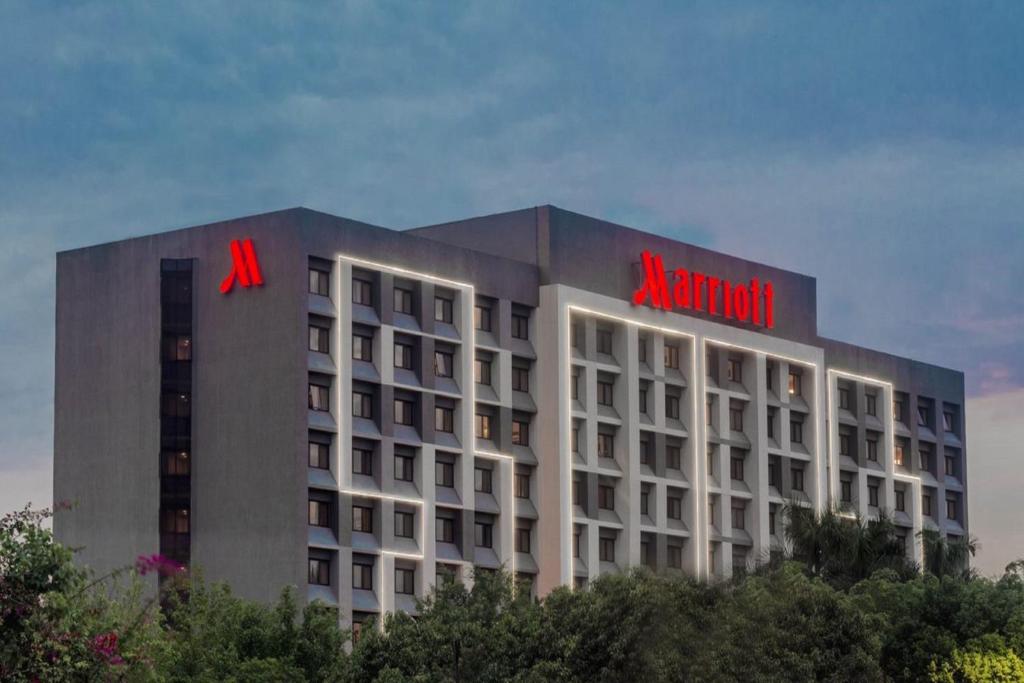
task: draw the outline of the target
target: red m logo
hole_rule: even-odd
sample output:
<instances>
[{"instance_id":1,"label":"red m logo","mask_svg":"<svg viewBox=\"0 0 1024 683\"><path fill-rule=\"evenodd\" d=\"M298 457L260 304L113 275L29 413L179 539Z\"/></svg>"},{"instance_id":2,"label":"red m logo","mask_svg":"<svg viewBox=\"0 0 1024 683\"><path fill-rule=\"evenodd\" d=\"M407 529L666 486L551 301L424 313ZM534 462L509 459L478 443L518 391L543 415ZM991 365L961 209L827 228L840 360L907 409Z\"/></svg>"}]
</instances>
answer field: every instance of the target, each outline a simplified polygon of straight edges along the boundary
<instances>
[{"instance_id":1,"label":"red m logo","mask_svg":"<svg viewBox=\"0 0 1024 683\"><path fill-rule=\"evenodd\" d=\"M232 270L220 285L220 291L227 294L232 288L236 278L242 287L248 288L253 285L261 286L264 282L255 253L251 239L247 238L243 240L232 240L230 246L232 257Z\"/></svg>"}]
</instances>

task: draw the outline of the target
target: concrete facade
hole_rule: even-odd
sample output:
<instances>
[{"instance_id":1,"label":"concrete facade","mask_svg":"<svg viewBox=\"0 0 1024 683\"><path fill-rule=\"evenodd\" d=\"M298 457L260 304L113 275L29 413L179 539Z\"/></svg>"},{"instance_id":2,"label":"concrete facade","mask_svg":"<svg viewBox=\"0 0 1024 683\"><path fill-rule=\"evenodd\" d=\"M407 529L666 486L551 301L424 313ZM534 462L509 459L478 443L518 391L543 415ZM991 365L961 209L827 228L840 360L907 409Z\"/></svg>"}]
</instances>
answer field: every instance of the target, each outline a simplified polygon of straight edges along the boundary
<instances>
[{"instance_id":1,"label":"concrete facade","mask_svg":"<svg viewBox=\"0 0 1024 683\"><path fill-rule=\"evenodd\" d=\"M187 476L188 523L180 526L193 565L247 597L272 600L284 585L305 586L308 597L337 605L345 622L413 606L443 574L470 581L472 569L510 568L538 594L638 564L718 578L767 558L783 546L781 507L791 499L819 509L833 502L867 516L889 509L905 532L908 556L921 560L916 533L927 526L954 537L968 532L963 374L818 337L814 279L551 207L541 207L398 232L299 208L75 250L58 254L54 499L75 503L54 520L59 540L83 548L79 559L101 572L160 549L165 483ZM161 472L161 410L161 259L192 259L188 468ZM771 329L699 311L634 305L643 250L661 254L668 265L740 283L756 278L774 286L775 324ZM252 239L265 283L221 293L217 286L232 269L231 240Z\"/></svg>"}]
</instances>

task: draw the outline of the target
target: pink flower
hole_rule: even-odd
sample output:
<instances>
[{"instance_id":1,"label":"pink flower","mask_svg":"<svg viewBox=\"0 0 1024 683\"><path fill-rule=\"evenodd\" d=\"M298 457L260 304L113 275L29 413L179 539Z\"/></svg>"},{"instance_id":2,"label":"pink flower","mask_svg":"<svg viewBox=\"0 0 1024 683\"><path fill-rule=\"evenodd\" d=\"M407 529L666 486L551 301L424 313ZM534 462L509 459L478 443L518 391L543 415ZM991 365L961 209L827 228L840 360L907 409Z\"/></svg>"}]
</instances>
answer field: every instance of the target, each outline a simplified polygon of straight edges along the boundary
<instances>
[{"instance_id":1,"label":"pink flower","mask_svg":"<svg viewBox=\"0 0 1024 683\"><path fill-rule=\"evenodd\" d=\"M184 571L184 566L160 554L153 554L148 556L140 555L137 559L135 565L136 571L141 575L145 575L151 572L156 572L162 576L172 576L180 573Z\"/></svg>"},{"instance_id":2,"label":"pink flower","mask_svg":"<svg viewBox=\"0 0 1024 683\"><path fill-rule=\"evenodd\" d=\"M118 635L114 632L108 632L108 633L95 636L91 642L91 646L94 652L108 663L114 665L119 665L125 662L118 652Z\"/></svg>"}]
</instances>

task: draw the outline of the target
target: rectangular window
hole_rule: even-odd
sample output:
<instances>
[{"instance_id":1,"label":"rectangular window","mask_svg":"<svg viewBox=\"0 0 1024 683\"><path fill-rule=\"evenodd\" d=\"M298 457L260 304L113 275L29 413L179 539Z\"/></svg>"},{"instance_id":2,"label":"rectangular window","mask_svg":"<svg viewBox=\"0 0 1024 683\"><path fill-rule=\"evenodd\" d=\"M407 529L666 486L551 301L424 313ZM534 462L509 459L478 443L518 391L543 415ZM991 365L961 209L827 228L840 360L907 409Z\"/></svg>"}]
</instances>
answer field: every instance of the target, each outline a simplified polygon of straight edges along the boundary
<instances>
[{"instance_id":1,"label":"rectangular window","mask_svg":"<svg viewBox=\"0 0 1024 683\"><path fill-rule=\"evenodd\" d=\"M309 350L326 354L330 353L330 329L326 327L311 324L309 327Z\"/></svg>"},{"instance_id":2,"label":"rectangular window","mask_svg":"<svg viewBox=\"0 0 1024 683\"><path fill-rule=\"evenodd\" d=\"M924 427L930 427L929 412L927 406L918 406L918 425Z\"/></svg>"},{"instance_id":3,"label":"rectangular window","mask_svg":"<svg viewBox=\"0 0 1024 683\"><path fill-rule=\"evenodd\" d=\"M868 491L869 505L873 507L878 507L879 503L879 486L876 484L870 484L868 487Z\"/></svg>"},{"instance_id":4,"label":"rectangular window","mask_svg":"<svg viewBox=\"0 0 1024 683\"><path fill-rule=\"evenodd\" d=\"M454 464L450 462L439 461L435 463L435 477L437 485L450 488L454 486Z\"/></svg>"},{"instance_id":5,"label":"rectangular window","mask_svg":"<svg viewBox=\"0 0 1024 683\"><path fill-rule=\"evenodd\" d=\"M873 416L877 416L877 399L876 395L868 393L870 394L866 394L866 406L865 410L867 415Z\"/></svg>"},{"instance_id":6,"label":"rectangular window","mask_svg":"<svg viewBox=\"0 0 1024 683\"><path fill-rule=\"evenodd\" d=\"M900 489L896 489L894 493L895 493L895 507L896 511L905 512L905 494L904 490Z\"/></svg>"},{"instance_id":7,"label":"rectangular window","mask_svg":"<svg viewBox=\"0 0 1024 683\"><path fill-rule=\"evenodd\" d=\"M434 372L436 377L449 378L453 378L454 358L451 352L435 350L434 357Z\"/></svg>"},{"instance_id":8,"label":"rectangular window","mask_svg":"<svg viewBox=\"0 0 1024 683\"><path fill-rule=\"evenodd\" d=\"M868 461L877 462L878 460L878 444L877 440L873 439L868 439L866 443L866 453Z\"/></svg>"},{"instance_id":9,"label":"rectangular window","mask_svg":"<svg viewBox=\"0 0 1024 683\"><path fill-rule=\"evenodd\" d=\"M474 309L474 325L477 330L490 332L492 328L491 321L491 308L484 306L476 305Z\"/></svg>"},{"instance_id":10,"label":"rectangular window","mask_svg":"<svg viewBox=\"0 0 1024 683\"><path fill-rule=\"evenodd\" d=\"M714 398L709 397L706 402L706 424L709 426L713 426L714 418Z\"/></svg>"},{"instance_id":11,"label":"rectangular window","mask_svg":"<svg viewBox=\"0 0 1024 683\"><path fill-rule=\"evenodd\" d=\"M353 505L352 510L352 527L354 532L373 533L373 510L369 507L357 505Z\"/></svg>"},{"instance_id":12,"label":"rectangular window","mask_svg":"<svg viewBox=\"0 0 1024 683\"><path fill-rule=\"evenodd\" d=\"M575 526L573 536L573 558L580 558L581 532L578 527Z\"/></svg>"},{"instance_id":13,"label":"rectangular window","mask_svg":"<svg viewBox=\"0 0 1024 683\"><path fill-rule=\"evenodd\" d=\"M932 517L932 500L930 494L924 493L926 494L922 494L922 513L926 516Z\"/></svg>"},{"instance_id":14,"label":"rectangular window","mask_svg":"<svg viewBox=\"0 0 1024 683\"><path fill-rule=\"evenodd\" d=\"M946 499L946 518L950 520L957 520L957 502L953 499Z\"/></svg>"},{"instance_id":15,"label":"rectangular window","mask_svg":"<svg viewBox=\"0 0 1024 683\"><path fill-rule=\"evenodd\" d=\"M352 357L356 360L360 360L368 362L372 362L372 338L370 337L358 334L353 334L352 339Z\"/></svg>"},{"instance_id":16,"label":"rectangular window","mask_svg":"<svg viewBox=\"0 0 1024 683\"><path fill-rule=\"evenodd\" d=\"M487 521L476 520L475 525L475 546L485 548L493 548L493 524Z\"/></svg>"},{"instance_id":17,"label":"rectangular window","mask_svg":"<svg viewBox=\"0 0 1024 683\"><path fill-rule=\"evenodd\" d=\"M780 466L778 462L775 458L770 458L768 465L768 473L769 485L778 488L780 487Z\"/></svg>"},{"instance_id":18,"label":"rectangular window","mask_svg":"<svg viewBox=\"0 0 1024 683\"><path fill-rule=\"evenodd\" d=\"M953 433L955 431L955 420L953 412L949 411L943 411L943 427L944 431Z\"/></svg>"},{"instance_id":19,"label":"rectangular window","mask_svg":"<svg viewBox=\"0 0 1024 683\"><path fill-rule=\"evenodd\" d=\"M666 445L666 467L672 469L681 470L681 447L676 445Z\"/></svg>"},{"instance_id":20,"label":"rectangular window","mask_svg":"<svg viewBox=\"0 0 1024 683\"><path fill-rule=\"evenodd\" d=\"M599 432L597 436L598 456L601 458L613 458L614 456L613 435Z\"/></svg>"},{"instance_id":21,"label":"rectangular window","mask_svg":"<svg viewBox=\"0 0 1024 683\"><path fill-rule=\"evenodd\" d=\"M606 485L598 485L598 507L601 509L614 510L615 501L614 500L614 487Z\"/></svg>"},{"instance_id":22,"label":"rectangular window","mask_svg":"<svg viewBox=\"0 0 1024 683\"><path fill-rule=\"evenodd\" d=\"M646 386L641 386L639 390L638 399L639 404L638 407L640 413L645 414L647 413L647 401L648 391Z\"/></svg>"},{"instance_id":23,"label":"rectangular window","mask_svg":"<svg viewBox=\"0 0 1024 683\"><path fill-rule=\"evenodd\" d=\"M770 535L776 535L776 523L777 513L775 505L771 505L769 512L769 531Z\"/></svg>"},{"instance_id":24,"label":"rectangular window","mask_svg":"<svg viewBox=\"0 0 1024 683\"><path fill-rule=\"evenodd\" d=\"M326 412L330 410L329 393L329 387L313 384L309 384L309 397L308 405L309 409L316 411Z\"/></svg>"},{"instance_id":25,"label":"rectangular window","mask_svg":"<svg viewBox=\"0 0 1024 683\"><path fill-rule=\"evenodd\" d=\"M475 491L485 493L493 493L493 474L492 469L477 467L474 473L475 477L474 482Z\"/></svg>"},{"instance_id":26,"label":"rectangular window","mask_svg":"<svg viewBox=\"0 0 1024 683\"><path fill-rule=\"evenodd\" d=\"M352 299L353 303L369 306L373 306L372 287L372 282L358 278L352 278Z\"/></svg>"},{"instance_id":27,"label":"rectangular window","mask_svg":"<svg viewBox=\"0 0 1024 683\"><path fill-rule=\"evenodd\" d=\"M455 543L455 524L453 519L444 517L435 517L435 528L436 540L440 542L451 543Z\"/></svg>"},{"instance_id":28,"label":"rectangular window","mask_svg":"<svg viewBox=\"0 0 1024 683\"><path fill-rule=\"evenodd\" d=\"M640 465L650 465L651 444L648 436L642 435L639 441L639 449Z\"/></svg>"},{"instance_id":29,"label":"rectangular window","mask_svg":"<svg viewBox=\"0 0 1024 683\"><path fill-rule=\"evenodd\" d=\"M669 545L667 548L667 564L669 568L676 569L682 569L682 547L677 545Z\"/></svg>"},{"instance_id":30,"label":"rectangular window","mask_svg":"<svg viewBox=\"0 0 1024 683\"><path fill-rule=\"evenodd\" d=\"M443 433L453 433L454 413L452 408L440 406L435 406L435 431Z\"/></svg>"},{"instance_id":31,"label":"rectangular window","mask_svg":"<svg viewBox=\"0 0 1024 683\"><path fill-rule=\"evenodd\" d=\"M849 410L851 402L850 399L850 391L848 388L840 387L838 391L839 395L839 408Z\"/></svg>"},{"instance_id":32,"label":"rectangular window","mask_svg":"<svg viewBox=\"0 0 1024 683\"><path fill-rule=\"evenodd\" d=\"M603 562L615 562L615 538L600 537L599 542L599 559Z\"/></svg>"},{"instance_id":33,"label":"rectangular window","mask_svg":"<svg viewBox=\"0 0 1024 683\"><path fill-rule=\"evenodd\" d=\"M315 294L325 296L329 296L329 283L330 277L328 272L315 269L309 269L309 292Z\"/></svg>"},{"instance_id":34,"label":"rectangular window","mask_svg":"<svg viewBox=\"0 0 1024 683\"><path fill-rule=\"evenodd\" d=\"M774 407L767 407L767 437L771 439L775 439L775 428L774 430L775 423L776 411Z\"/></svg>"},{"instance_id":35,"label":"rectangular window","mask_svg":"<svg viewBox=\"0 0 1024 683\"><path fill-rule=\"evenodd\" d=\"M745 530L745 506L741 504L733 504L731 508L731 525L733 529L740 530Z\"/></svg>"},{"instance_id":36,"label":"rectangular window","mask_svg":"<svg viewBox=\"0 0 1024 683\"><path fill-rule=\"evenodd\" d=\"M512 445L529 446L529 423L524 421L517 420L513 420L512 425Z\"/></svg>"},{"instance_id":37,"label":"rectangular window","mask_svg":"<svg viewBox=\"0 0 1024 683\"><path fill-rule=\"evenodd\" d=\"M449 298L435 296L435 320L442 323L453 324L453 301Z\"/></svg>"},{"instance_id":38,"label":"rectangular window","mask_svg":"<svg viewBox=\"0 0 1024 683\"><path fill-rule=\"evenodd\" d=\"M410 455L404 454L396 453L394 457L394 476L396 480L411 482L414 478L414 457Z\"/></svg>"},{"instance_id":39,"label":"rectangular window","mask_svg":"<svg viewBox=\"0 0 1024 683\"><path fill-rule=\"evenodd\" d=\"M599 381L597 383L597 400L600 405L611 406L613 405L613 385L611 382Z\"/></svg>"},{"instance_id":40,"label":"rectangular window","mask_svg":"<svg viewBox=\"0 0 1024 683\"><path fill-rule=\"evenodd\" d=\"M525 499L529 498L530 484L530 475L525 473L516 472L514 476L514 492L516 497L519 498Z\"/></svg>"},{"instance_id":41,"label":"rectangular window","mask_svg":"<svg viewBox=\"0 0 1024 683\"><path fill-rule=\"evenodd\" d=\"M415 573L413 569L398 567L395 568L395 590L396 594L401 594L412 595L415 591Z\"/></svg>"},{"instance_id":42,"label":"rectangular window","mask_svg":"<svg viewBox=\"0 0 1024 683\"><path fill-rule=\"evenodd\" d=\"M645 488L641 491L640 506L640 513L643 515L649 515L649 490Z\"/></svg>"},{"instance_id":43,"label":"rectangular window","mask_svg":"<svg viewBox=\"0 0 1024 683\"><path fill-rule=\"evenodd\" d=\"M365 448L353 448L352 453L352 463L353 473L363 475L372 476L373 472L373 451Z\"/></svg>"},{"instance_id":44,"label":"rectangular window","mask_svg":"<svg viewBox=\"0 0 1024 683\"><path fill-rule=\"evenodd\" d=\"M329 445L312 441L308 443L309 449L309 467L321 469L329 469Z\"/></svg>"},{"instance_id":45,"label":"rectangular window","mask_svg":"<svg viewBox=\"0 0 1024 683\"><path fill-rule=\"evenodd\" d=\"M733 431L743 431L743 408L730 407L730 429Z\"/></svg>"},{"instance_id":46,"label":"rectangular window","mask_svg":"<svg viewBox=\"0 0 1024 683\"><path fill-rule=\"evenodd\" d=\"M804 470L801 468L795 468L791 470L791 479L792 489L796 491L804 491Z\"/></svg>"},{"instance_id":47,"label":"rectangular window","mask_svg":"<svg viewBox=\"0 0 1024 683\"><path fill-rule=\"evenodd\" d=\"M316 500L308 500L308 507L309 517L308 521L310 526L329 527L329 503L324 501Z\"/></svg>"},{"instance_id":48,"label":"rectangular window","mask_svg":"<svg viewBox=\"0 0 1024 683\"><path fill-rule=\"evenodd\" d=\"M680 398L678 395L666 393L665 399L666 417L670 419L677 420L680 418Z\"/></svg>"},{"instance_id":49,"label":"rectangular window","mask_svg":"<svg viewBox=\"0 0 1024 683\"><path fill-rule=\"evenodd\" d=\"M525 392L529 392L529 368L512 365L512 388L514 391Z\"/></svg>"},{"instance_id":50,"label":"rectangular window","mask_svg":"<svg viewBox=\"0 0 1024 683\"><path fill-rule=\"evenodd\" d=\"M573 426L571 434L571 452L575 454L579 454L579 426Z\"/></svg>"},{"instance_id":51,"label":"rectangular window","mask_svg":"<svg viewBox=\"0 0 1024 683\"><path fill-rule=\"evenodd\" d=\"M666 343L664 347L664 363L666 369L679 369L679 350L678 346Z\"/></svg>"},{"instance_id":52,"label":"rectangular window","mask_svg":"<svg viewBox=\"0 0 1024 683\"><path fill-rule=\"evenodd\" d=\"M373 565L365 563L353 563L352 567L353 573L353 588L359 590L373 590Z\"/></svg>"},{"instance_id":53,"label":"rectangular window","mask_svg":"<svg viewBox=\"0 0 1024 683\"><path fill-rule=\"evenodd\" d=\"M841 490L840 493L841 502L847 503L852 501L852 481L848 479L842 479L840 483Z\"/></svg>"},{"instance_id":54,"label":"rectangular window","mask_svg":"<svg viewBox=\"0 0 1024 683\"><path fill-rule=\"evenodd\" d=\"M730 382L742 383L742 360L729 357L727 367L727 377Z\"/></svg>"},{"instance_id":55,"label":"rectangular window","mask_svg":"<svg viewBox=\"0 0 1024 683\"><path fill-rule=\"evenodd\" d=\"M904 466L904 448L903 444L898 442L894 447L894 464L900 466Z\"/></svg>"},{"instance_id":56,"label":"rectangular window","mask_svg":"<svg viewBox=\"0 0 1024 683\"><path fill-rule=\"evenodd\" d=\"M900 422L904 422L905 410L905 402L901 399L896 399L893 403L893 416L895 421Z\"/></svg>"},{"instance_id":57,"label":"rectangular window","mask_svg":"<svg viewBox=\"0 0 1024 683\"><path fill-rule=\"evenodd\" d=\"M412 315L413 311L413 295L412 291L395 286L393 293L394 302L394 311L400 313Z\"/></svg>"},{"instance_id":58,"label":"rectangular window","mask_svg":"<svg viewBox=\"0 0 1024 683\"><path fill-rule=\"evenodd\" d=\"M404 343L396 342L394 345L394 364L395 368L413 370L414 366L413 355L414 351L413 346Z\"/></svg>"},{"instance_id":59,"label":"rectangular window","mask_svg":"<svg viewBox=\"0 0 1024 683\"><path fill-rule=\"evenodd\" d=\"M394 533L396 537L407 538L413 538L414 518L414 514L409 512L397 511L394 514Z\"/></svg>"},{"instance_id":60,"label":"rectangular window","mask_svg":"<svg viewBox=\"0 0 1024 683\"><path fill-rule=\"evenodd\" d=\"M801 379L801 375L790 371L789 375L788 394L798 396L802 395Z\"/></svg>"},{"instance_id":61,"label":"rectangular window","mask_svg":"<svg viewBox=\"0 0 1024 683\"><path fill-rule=\"evenodd\" d=\"M308 583L314 585L319 585L330 586L330 562L326 559L309 558L309 562Z\"/></svg>"},{"instance_id":62,"label":"rectangular window","mask_svg":"<svg viewBox=\"0 0 1024 683\"><path fill-rule=\"evenodd\" d=\"M638 336L638 362L646 364L647 362L647 348L648 340L646 336L642 334Z\"/></svg>"},{"instance_id":63,"label":"rectangular window","mask_svg":"<svg viewBox=\"0 0 1024 683\"><path fill-rule=\"evenodd\" d=\"M400 399L394 399L394 422L401 425L410 426L414 424L414 405L412 401Z\"/></svg>"},{"instance_id":64,"label":"rectangular window","mask_svg":"<svg viewBox=\"0 0 1024 683\"><path fill-rule=\"evenodd\" d=\"M744 457L738 457L732 456L730 463L730 476L732 480L739 481L744 481Z\"/></svg>"},{"instance_id":65,"label":"rectangular window","mask_svg":"<svg viewBox=\"0 0 1024 683\"><path fill-rule=\"evenodd\" d=\"M531 553L531 529L528 527L516 527L515 546L515 551L522 553Z\"/></svg>"},{"instance_id":66,"label":"rectangular window","mask_svg":"<svg viewBox=\"0 0 1024 683\"><path fill-rule=\"evenodd\" d=\"M774 392L774 362L768 361L766 365L766 387L769 392Z\"/></svg>"},{"instance_id":67,"label":"rectangular window","mask_svg":"<svg viewBox=\"0 0 1024 683\"><path fill-rule=\"evenodd\" d=\"M597 352L600 353L610 355L612 354L612 332L606 329L598 328L596 332L596 338Z\"/></svg>"},{"instance_id":68,"label":"rectangular window","mask_svg":"<svg viewBox=\"0 0 1024 683\"><path fill-rule=\"evenodd\" d=\"M529 318L525 315L513 313L511 319L511 336L516 339L529 340Z\"/></svg>"},{"instance_id":69,"label":"rectangular window","mask_svg":"<svg viewBox=\"0 0 1024 683\"><path fill-rule=\"evenodd\" d=\"M955 462L953 457L947 454L944 458L944 472L946 476L951 476L951 477L955 475Z\"/></svg>"},{"instance_id":70,"label":"rectangular window","mask_svg":"<svg viewBox=\"0 0 1024 683\"><path fill-rule=\"evenodd\" d=\"M796 418L790 420L790 439L792 443L801 444L803 443L803 422L802 418Z\"/></svg>"},{"instance_id":71,"label":"rectangular window","mask_svg":"<svg viewBox=\"0 0 1024 683\"><path fill-rule=\"evenodd\" d=\"M486 359L476 358L474 362L474 378L477 384L490 386L492 382L491 373L491 361Z\"/></svg>"},{"instance_id":72,"label":"rectangular window","mask_svg":"<svg viewBox=\"0 0 1024 683\"><path fill-rule=\"evenodd\" d=\"M581 491L582 483L579 475L574 475L572 486L572 501L574 505L581 505L582 495Z\"/></svg>"},{"instance_id":73,"label":"rectangular window","mask_svg":"<svg viewBox=\"0 0 1024 683\"><path fill-rule=\"evenodd\" d=\"M578 368L573 368L571 376L571 398L574 400L579 400L579 382L580 376Z\"/></svg>"},{"instance_id":74,"label":"rectangular window","mask_svg":"<svg viewBox=\"0 0 1024 683\"><path fill-rule=\"evenodd\" d=\"M477 413L475 417L475 434L477 438L488 440L491 440L491 416L486 414L481 414Z\"/></svg>"},{"instance_id":75,"label":"rectangular window","mask_svg":"<svg viewBox=\"0 0 1024 683\"><path fill-rule=\"evenodd\" d=\"M919 451L920 469L926 471L931 471L931 453L927 446L922 443L919 447Z\"/></svg>"},{"instance_id":76,"label":"rectangular window","mask_svg":"<svg viewBox=\"0 0 1024 683\"><path fill-rule=\"evenodd\" d=\"M189 509L185 508L166 508L161 510L161 532L171 534L186 534L190 533Z\"/></svg>"},{"instance_id":77,"label":"rectangular window","mask_svg":"<svg viewBox=\"0 0 1024 683\"><path fill-rule=\"evenodd\" d=\"M839 434L839 451L840 455L846 456L850 455L850 434Z\"/></svg>"},{"instance_id":78,"label":"rectangular window","mask_svg":"<svg viewBox=\"0 0 1024 683\"><path fill-rule=\"evenodd\" d=\"M667 498L667 516L669 519L680 520L682 519L682 498L675 495L669 495Z\"/></svg>"}]
</instances>

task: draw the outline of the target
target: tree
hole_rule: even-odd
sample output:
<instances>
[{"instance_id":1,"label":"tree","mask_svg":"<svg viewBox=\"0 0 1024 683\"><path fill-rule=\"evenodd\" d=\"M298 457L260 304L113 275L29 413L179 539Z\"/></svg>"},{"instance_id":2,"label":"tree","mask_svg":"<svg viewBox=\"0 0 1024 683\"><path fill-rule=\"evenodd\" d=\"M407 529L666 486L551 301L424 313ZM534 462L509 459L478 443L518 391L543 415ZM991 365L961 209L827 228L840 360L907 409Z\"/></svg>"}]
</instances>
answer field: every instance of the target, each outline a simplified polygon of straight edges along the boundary
<instances>
[{"instance_id":1,"label":"tree","mask_svg":"<svg viewBox=\"0 0 1024 683\"><path fill-rule=\"evenodd\" d=\"M924 566L925 570L938 577L961 575L969 572L969 558L975 556L978 546L977 540L972 536L966 536L953 541L948 540L941 532L933 529L923 529L918 535L922 541L925 561Z\"/></svg>"}]
</instances>

